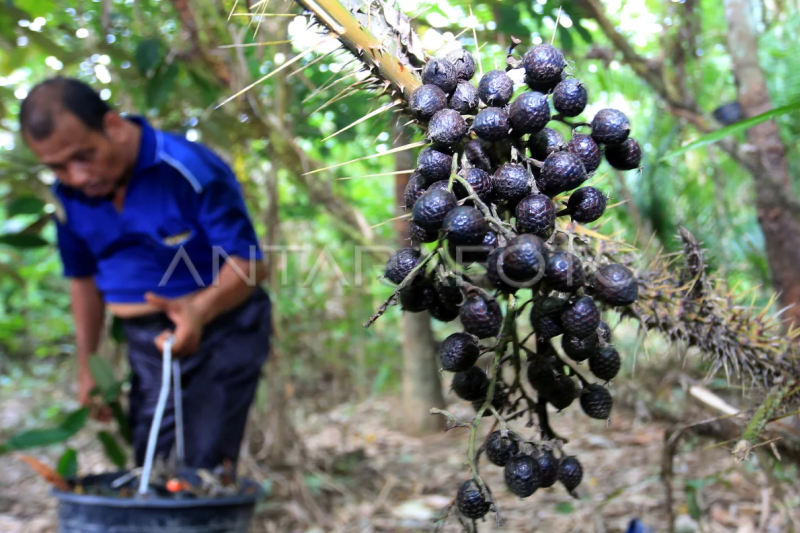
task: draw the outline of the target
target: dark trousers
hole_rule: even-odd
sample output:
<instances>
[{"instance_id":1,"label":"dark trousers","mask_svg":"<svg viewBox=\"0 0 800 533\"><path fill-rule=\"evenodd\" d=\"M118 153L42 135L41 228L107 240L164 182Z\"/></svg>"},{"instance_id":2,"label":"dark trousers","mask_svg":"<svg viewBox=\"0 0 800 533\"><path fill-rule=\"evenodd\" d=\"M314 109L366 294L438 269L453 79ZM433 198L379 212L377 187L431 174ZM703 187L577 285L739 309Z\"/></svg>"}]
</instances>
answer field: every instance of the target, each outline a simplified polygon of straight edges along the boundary
<instances>
[{"instance_id":1,"label":"dark trousers","mask_svg":"<svg viewBox=\"0 0 800 533\"><path fill-rule=\"evenodd\" d=\"M235 308L217 317L205 327L200 347L196 352L180 359L183 406L184 438L187 467L212 469L227 459L235 466L237 461L250 406L254 398L263 365L269 354L271 331L271 302L265 290L258 286L247 300ZM154 415L162 379L162 355L153 342L155 337L165 329L174 329L174 325L163 313L122 320L122 326L129 345L129 358L133 374L129 413L136 464L140 467L144 461L150 428ZM166 457L172 453L175 437L173 392L171 387L157 442L156 455Z\"/></svg>"}]
</instances>

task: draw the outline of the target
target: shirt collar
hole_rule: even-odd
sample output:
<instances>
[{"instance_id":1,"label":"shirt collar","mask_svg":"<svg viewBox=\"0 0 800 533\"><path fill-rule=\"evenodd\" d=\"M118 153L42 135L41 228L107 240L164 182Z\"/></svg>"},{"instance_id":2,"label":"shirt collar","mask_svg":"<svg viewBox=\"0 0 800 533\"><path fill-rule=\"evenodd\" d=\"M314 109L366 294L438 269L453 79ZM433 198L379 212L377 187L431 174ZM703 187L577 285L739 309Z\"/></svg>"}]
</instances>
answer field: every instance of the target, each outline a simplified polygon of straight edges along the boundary
<instances>
[{"instance_id":1,"label":"shirt collar","mask_svg":"<svg viewBox=\"0 0 800 533\"><path fill-rule=\"evenodd\" d=\"M154 129L144 117L140 116L128 116L127 119L137 124L141 127L141 137L138 156L133 172L135 173L151 167L161 162L162 137L160 132Z\"/></svg>"}]
</instances>

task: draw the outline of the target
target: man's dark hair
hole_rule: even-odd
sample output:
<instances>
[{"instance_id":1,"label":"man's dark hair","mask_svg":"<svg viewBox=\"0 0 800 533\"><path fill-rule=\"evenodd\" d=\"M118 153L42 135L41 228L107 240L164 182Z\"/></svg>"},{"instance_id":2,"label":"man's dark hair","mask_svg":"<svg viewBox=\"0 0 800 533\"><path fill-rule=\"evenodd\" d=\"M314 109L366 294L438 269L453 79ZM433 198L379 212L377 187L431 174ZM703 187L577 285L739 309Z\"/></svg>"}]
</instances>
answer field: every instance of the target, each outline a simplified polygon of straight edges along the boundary
<instances>
[{"instance_id":1,"label":"man's dark hair","mask_svg":"<svg viewBox=\"0 0 800 533\"><path fill-rule=\"evenodd\" d=\"M72 78L56 77L39 83L31 90L22 103L19 116L20 124L23 133L27 132L32 138L38 141L46 138L53 132L55 116L60 112L66 111L72 113L89 129L103 132L103 118L111 108L101 99L98 93L85 83Z\"/></svg>"}]
</instances>

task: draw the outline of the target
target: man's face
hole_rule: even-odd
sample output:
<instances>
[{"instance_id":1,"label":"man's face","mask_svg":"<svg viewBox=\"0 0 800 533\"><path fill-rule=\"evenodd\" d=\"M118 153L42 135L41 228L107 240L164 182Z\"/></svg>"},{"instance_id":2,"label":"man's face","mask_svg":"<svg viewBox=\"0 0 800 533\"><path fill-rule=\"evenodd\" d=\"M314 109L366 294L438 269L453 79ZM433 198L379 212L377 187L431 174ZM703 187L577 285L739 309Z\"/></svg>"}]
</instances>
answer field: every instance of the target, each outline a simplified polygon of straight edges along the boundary
<instances>
[{"instance_id":1,"label":"man's face","mask_svg":"<svg viewBox=\"0 0 800 533\"><path fill-rule=\"evenodd\" d=\"M101 197L111 194L123 178L126 171L126 160L123 148L123 118L110 112L104 121L104 133L89 129L73 114L67 111L58 112L53 118L54 126L52 133L46 139L36 140L26 135L26 141L36 156L54 172L58 180L67 186L80 190L89 197Z\"/></svg>"}]
</instances>

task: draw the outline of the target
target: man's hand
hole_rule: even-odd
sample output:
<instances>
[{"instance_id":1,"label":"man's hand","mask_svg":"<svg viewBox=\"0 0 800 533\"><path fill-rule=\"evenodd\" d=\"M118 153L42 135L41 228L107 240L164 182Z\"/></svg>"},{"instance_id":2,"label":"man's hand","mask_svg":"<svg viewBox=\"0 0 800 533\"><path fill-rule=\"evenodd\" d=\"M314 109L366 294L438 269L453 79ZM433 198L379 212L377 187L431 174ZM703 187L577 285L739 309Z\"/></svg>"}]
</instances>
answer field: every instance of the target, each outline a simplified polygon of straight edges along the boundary
<instances>
[{"instance_id":1,"label":"man's hand","mask_svg":"<svg viewBox=\"0 0 800 533\"><path fill-rule=\"evenodd\" d=\"M146 301L158 309L164 312L175 325L175 331L166 330L157 336L154 341L159 351L163 351L164 343L170 334L174 335L174 343L172 347L172 354L176 357L186 356L195 352L199 347L205 322L197 308L189 298L167 299L149 292L145 294Z\"/></svg>"},{"instance_id":2,"label":"man's hand","mask_svg":"<svg viewBox=\"0 0 800 533\"><path fill-rule=\"evenodd\" d=\"M101 422L107 422L111 419L112 415L111 409L99 399L93 398L91 394L96 385L94 380L90 373L86 372L80 372L78 380L78 400L81 405L90 407L90 416L94 419Z\"/></svg>"}]
</instances>

